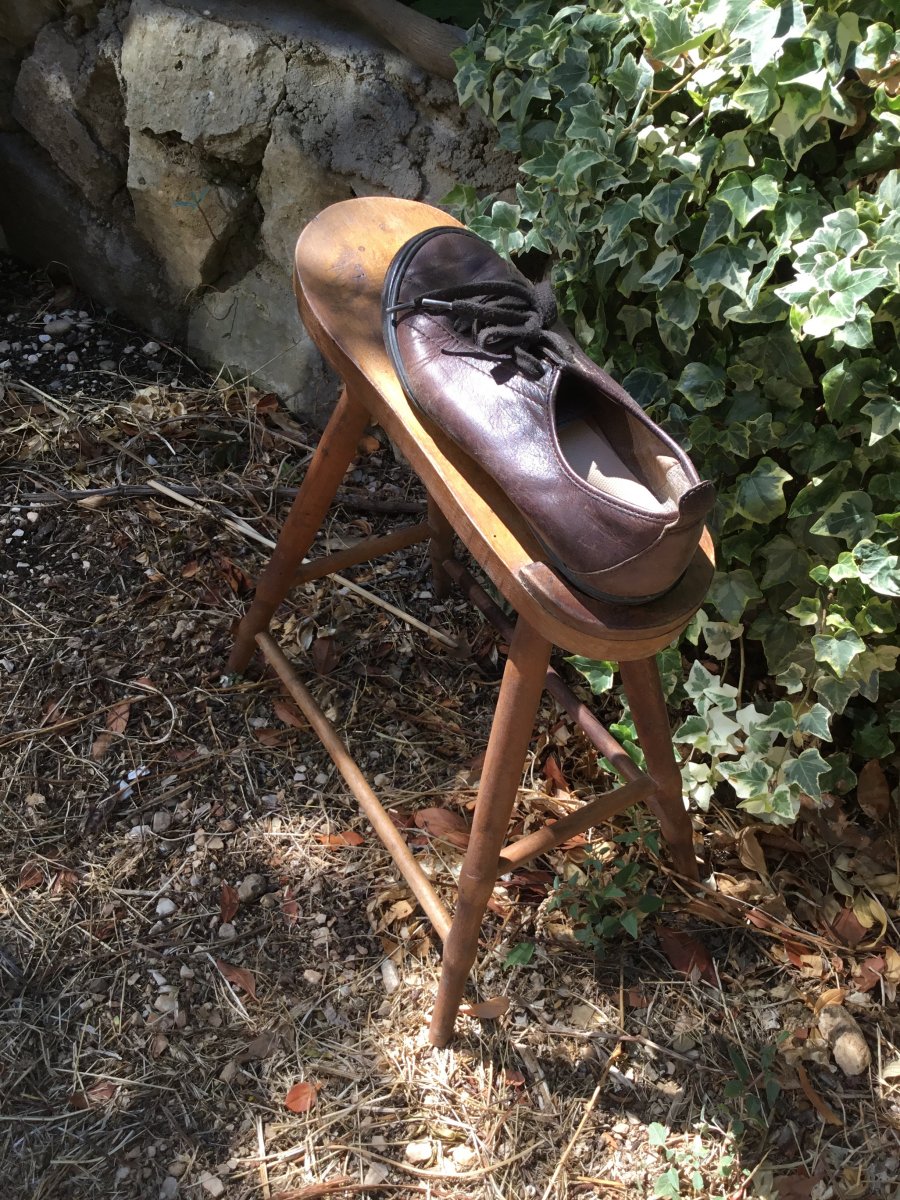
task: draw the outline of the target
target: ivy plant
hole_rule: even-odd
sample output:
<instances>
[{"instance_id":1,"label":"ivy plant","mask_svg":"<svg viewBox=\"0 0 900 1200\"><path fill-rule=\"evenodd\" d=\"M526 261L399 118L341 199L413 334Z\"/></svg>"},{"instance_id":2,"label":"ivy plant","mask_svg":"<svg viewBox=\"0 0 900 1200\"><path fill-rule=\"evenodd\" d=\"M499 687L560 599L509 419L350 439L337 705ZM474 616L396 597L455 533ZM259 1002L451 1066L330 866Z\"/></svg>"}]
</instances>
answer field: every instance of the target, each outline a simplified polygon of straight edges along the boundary
<instances>
[{"instance_id":1,"label":"ivy plant","mask_svg":"<svg viewBox=\"0 0 900 1200\"><path fill-rule=\"evenodd\" d=\"M836 716L852 717L852 753L867 758L888 756L900 724L898 601L900 590L900 51L896 6L874 0L614 0L562 5L542 0L494 0L458 55L457 87L462 104L477 104L497 127L500 144L518 157L520 176L514 195L480 197L461 187L448 198L469 226L509 257L535 252L547 256L561 311L583 346L689 449L699 469L720 488L714 523L718 565L703 624L693 630L709 657L723 659L720 678L696 665L685 685L693 710L678 731L696 798L724 780L757 815L788 821L804 793L814 798L846 773L846 755L834 763L821 755Z\"/></svg>"}]
</instances>

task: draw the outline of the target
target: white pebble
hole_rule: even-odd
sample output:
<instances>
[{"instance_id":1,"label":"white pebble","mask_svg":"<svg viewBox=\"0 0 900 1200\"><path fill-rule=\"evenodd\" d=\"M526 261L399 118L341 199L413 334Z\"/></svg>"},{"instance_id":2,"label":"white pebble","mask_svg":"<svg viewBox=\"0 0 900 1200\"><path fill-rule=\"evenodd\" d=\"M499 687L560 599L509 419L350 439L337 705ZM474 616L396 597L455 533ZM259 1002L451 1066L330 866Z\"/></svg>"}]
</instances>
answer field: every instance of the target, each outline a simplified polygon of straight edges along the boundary
<instances>
[{"instance_id":1,"label":"white pebble","mask_svg":"<svg viewBox=\"0 0 900 1200\"><path fill-rule=\"evenodd\" d=\"M223 940L232 940L236 935L236 930L234 925L230 923L222 923L218 929L218 937Z\"/></svg>"},{"instance_id":2,"label":"white pebble","mask_svg":"<svg viewBox=\"0 0 900 1200\"><path fill-rule=\"evenodd\" d=\"M176 903L169 898L161 898L157 904L156 909L157 915L161 917L165 917L170 915L176 911L177 907Z\"/></svg>"},{"instance_id":3,"label":"white pebble","mask_svg":"<svg viewBox=\"0 0 900 1200\"><path fill-rule=\"evenodd\" d=\"M170 1174L166 1176L160 1188L159 1196L159 1200L175 1200L179 1191L179 1180Z\"/></svg>"},{"instance_id":4,"label":"white pebble","mask_svg":"<svg viewBox=\"0 0 900 1200\"><path fill-rule=\"evenodd\" d=\"M34 511L28 511L26 514L26 519L31 523L35 523L39 520L39 516L38 512Z\"/></svg>"},{"instance_id":5,"label":"white pebble","mask_svg":"<svg viewBox=\"0 0 900 1200\"><path fill-rule=\"evenodd\" d=\"M38 336L38 341L42 343L47 343L52 340L50 335L44 333L39 335Z\"/></svg>"},{"instance_id":6,"label":"white pebble","mask_svg":"<svg viewBox=\"0 0 900 1200\"><path fill-rule=\"evenodd\" d=\"M161 348L159 343L151 340L146 343L142 348L142 353L146 355L151 355L157 353Z\"/></svg>"},{"instance_id":7,"label":"white pebble","mask_svg":"<svg viewBox=\"0 0 900 1200\"><path fill-rule=\"evenodd\" d=\"M222 1180L208 1172L204 1172L200 1178L200 1182L205 1191L212 1197L220 1197L225 1192L225 1186Z\"/></svg>"}]
</instances>

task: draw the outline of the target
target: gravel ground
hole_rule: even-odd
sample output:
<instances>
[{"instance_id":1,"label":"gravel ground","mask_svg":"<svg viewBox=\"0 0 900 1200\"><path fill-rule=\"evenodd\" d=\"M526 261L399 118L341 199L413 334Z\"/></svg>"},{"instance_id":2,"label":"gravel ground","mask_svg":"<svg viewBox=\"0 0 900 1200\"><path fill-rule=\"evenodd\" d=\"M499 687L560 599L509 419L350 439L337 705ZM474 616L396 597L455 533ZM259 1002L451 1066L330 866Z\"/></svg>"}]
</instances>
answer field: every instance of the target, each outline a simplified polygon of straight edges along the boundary
<instances>
[{"instance_id":1,"label":"gravel ground","mask_svg":"<svg viewBox=\"0 0 900 1200\"><path fill-rule=\"evenodd\" d=\"M44 277L0 259L0 862L0 1195L35 1200L113 1197L153 1200L419 1194L439 1198L673 1197L896 1200L899 1133L895 829L869 827L853 809L775 835L730 809L696 817L717 891L693 896L666 872L641 813L596 833L592 868L580 843L504 881L491 902L472 996L502 1012L497 1021L462 1015L456 1043L440 1053L427 1047L427 1022L440 964L434 936L299 715L258 663L240 682L221 677L233 622L244 608L265 553L246 533L274 537L317 435L243 381L210 381L175 347L162 346ZM327 580L298 589L275 628L448 902L466 833L504 647L462 602L435 603L422 546L350 572L361 587L467 646L466 656ZM365 439L316 552L420 518L423 496L375 429ZM546 700L514 817L519 831L608 785L582 738ZM554 877L597 890L610 884L619 859L666 902L660 916L591 950L577 916L552 904ZM809 896L839 869L882 897L887 928L824 932ZM852 1078L839 1069L820 1024L827 1009L853 1018L873 1065ZM626 901L611 895L604 911L620 913Z\"/></svg>"}]
</instances>

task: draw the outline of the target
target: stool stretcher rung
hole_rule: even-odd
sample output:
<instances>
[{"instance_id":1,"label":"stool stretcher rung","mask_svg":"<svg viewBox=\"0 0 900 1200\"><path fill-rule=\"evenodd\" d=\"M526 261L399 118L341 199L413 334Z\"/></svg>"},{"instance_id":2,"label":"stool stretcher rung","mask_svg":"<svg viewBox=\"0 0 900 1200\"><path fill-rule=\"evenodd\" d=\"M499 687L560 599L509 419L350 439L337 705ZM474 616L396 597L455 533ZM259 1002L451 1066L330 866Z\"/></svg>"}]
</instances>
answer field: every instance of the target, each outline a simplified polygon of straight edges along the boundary
<instances>
[{"instance_id":1,"label":"stool stretcher rung","mask_svg":"<svg viewBox=\"0 0 900 1200\"><path fill-rule=\"evenodd\" d=\"M344 569L428 540L432 535L431 527L426 521L400 528L387 535L364 539L347 548L304 563L296 572L291 583L292 588L304 583L327 576Z\"/></svg>"},{"instance_id":2,"label":"stool stretcher rung","mask_svg":"<svg viewBox=\"0 0 900 1200\"><path fill-rule=\"evenodd\" d=\"M580 727L590 741L609 761L618 774L628 782L636 782L644 778L643 773L620 744L591 711L572 691L553 667L547 670L545 689ZM472 603L476 605L489 621L508 642L512 638L513 624L461 563L451 557L442 564L444 570Z\"/></svg>"},{"instance_id":3,"label":"stool stretcher rung","mask_svg":"<svg viewBox=\"0 0 900 1200\"><path fill-rule=\"evenodd\" d=\"M581 806L578 810L519 839L504 848L500 857L498 875L504 874L549 851L575 835L610 819L627 808L644 801L654 791L655 783L644 775L640 780L631 782Z\"/></svg>"},{"instance_id":4,"label":"stool stretcher rung","mask_svg":"<svg viewBox=\"0 0 900 1200\"><path fill-rule=\"evenodd\" d=\"M370 786L331 723L305 687L296 676L289 662L271 636L266 633L258 633L256 640L267 661L273 668L323 744L377 835L391 855L442 941L446 940L451 924L450 916L421 867Z\"/></svg>"}]
</instances>

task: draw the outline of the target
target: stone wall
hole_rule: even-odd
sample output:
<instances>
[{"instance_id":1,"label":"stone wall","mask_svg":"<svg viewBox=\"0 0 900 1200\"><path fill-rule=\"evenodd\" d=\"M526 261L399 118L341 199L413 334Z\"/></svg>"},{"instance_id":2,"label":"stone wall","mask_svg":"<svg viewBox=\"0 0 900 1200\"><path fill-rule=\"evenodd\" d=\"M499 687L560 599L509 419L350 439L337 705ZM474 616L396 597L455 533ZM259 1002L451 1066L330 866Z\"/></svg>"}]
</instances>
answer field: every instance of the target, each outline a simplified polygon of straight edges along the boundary
<instances>
[{"instance_id":1,"label":"stone wall","mask_svg":"<svg viewBox=\"0 0 900 1200\"><path fill-rule=\"evenodd\" d=\"M11 253L41 264L61 264L84 290L164 338L178 338L202 362L253 378L319 418L334 399L334 384L298 323L289 280L293 246L304 223L327 204L356 195L390 195L436 202L458 181L493 190L513 180L512 162L494 148L489 130L476 114L459 112L452 83L428 74L351 21L303 0L261 0L257 4L188 0L5 0L0 19L0 222Z\"/></svg>"}]
</instances>

